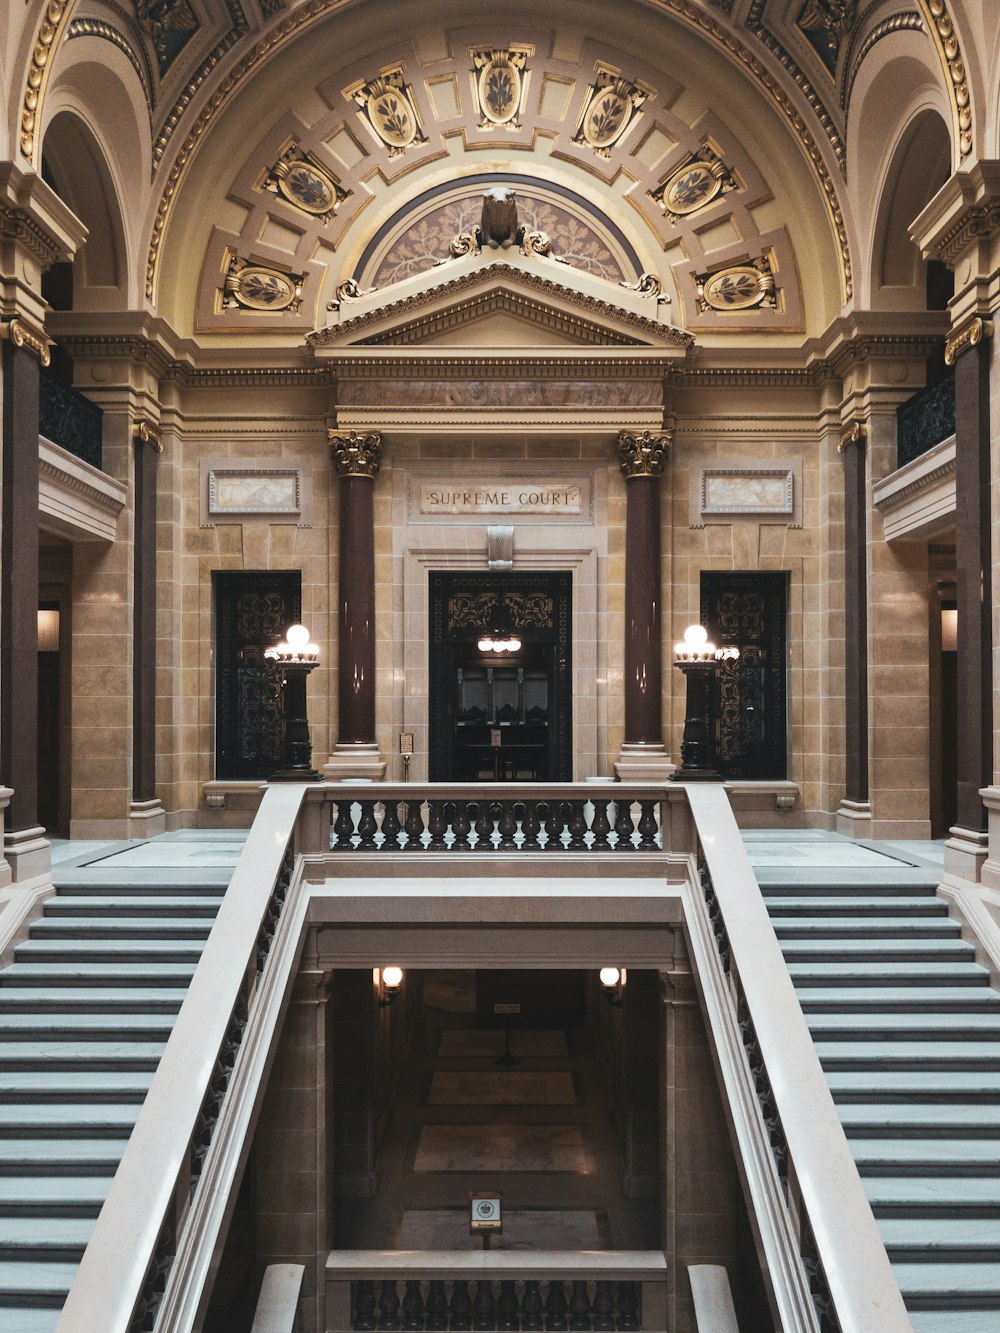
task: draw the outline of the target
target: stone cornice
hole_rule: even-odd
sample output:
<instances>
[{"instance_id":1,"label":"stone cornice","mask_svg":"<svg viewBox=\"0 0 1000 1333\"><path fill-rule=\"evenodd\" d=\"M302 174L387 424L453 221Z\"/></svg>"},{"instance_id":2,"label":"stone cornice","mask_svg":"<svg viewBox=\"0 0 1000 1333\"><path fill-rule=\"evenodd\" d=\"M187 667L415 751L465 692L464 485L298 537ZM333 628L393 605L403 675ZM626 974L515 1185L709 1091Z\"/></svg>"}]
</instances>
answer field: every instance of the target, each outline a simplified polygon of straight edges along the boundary
<instances>
[{"instance_id":1,"label":"stone cornice","mask_svg":"<svg viewBox=\"0 0 1000 1333\"><path fill-rule=\"evenodd\" d=\"M72 211L38 175L21 170L14 163L0 163L0 241L14 242L30 254L43 270L58 262L72 259L87 237L87 229Z\"/></svg>"},{"instance_id":2,"label":"stone cornice","mask_svg":"<svg viewBox=\"0 0 1000 1333\"><path fill-rule=\"evenodd\" d=\"M374 380L385 379L417 380L521 378L528 374L535 379L660 379L674 363L672 357L662 355L656 349L608 348L598 355L588 350L567 348L565 352L540 353L534 348L521 353L483 347L467 353L452 350L410 349L396 354L393 348L372 349L371 353L348 348L328 364L338 378Z\"/></svg>"},{"instance_id":3,"label":"stone cornice","mask_svg":"<svg viewBox=\"0 0 1000 1333\"><path fill-rule=\"evenodd\" d=\"M910 237L919 248L924 259L936 259L951 265L974 243L994 235L1000 227L1000 160L981 160L965 170L958 171L948 179L910 226Z\"/></svg>"},{"instance_id":4,"label":"stone cornice","mask_svg":"<svg viewBox=\"0 0 1000 1333\"><path fill-rule=\"evenodd\" d=\"M948 330L948 315L944 312L911 312L906 317L906 332L899 331L901 316L896 312L858 312L836 319L821 337L807 345L804 359L815 378L842 377L855 365L868 361L909 359L926 356L932 349L941 345Z\"/></svg>"}]
</instances>

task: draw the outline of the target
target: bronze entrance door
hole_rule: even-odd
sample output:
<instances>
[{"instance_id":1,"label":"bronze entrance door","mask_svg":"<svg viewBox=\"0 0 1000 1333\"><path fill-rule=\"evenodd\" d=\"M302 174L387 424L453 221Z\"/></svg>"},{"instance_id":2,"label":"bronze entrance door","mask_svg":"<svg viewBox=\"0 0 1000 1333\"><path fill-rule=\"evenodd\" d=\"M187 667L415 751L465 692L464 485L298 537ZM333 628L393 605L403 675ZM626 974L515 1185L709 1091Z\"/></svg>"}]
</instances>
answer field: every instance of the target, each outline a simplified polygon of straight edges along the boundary
<instances>
[{"instance_id":1,"label":"bronze entrance door","mask_svg":"<svg viewBox=\"0 0 1000 1333\"><path fill-rule=\"evenodd\" d=\"M570 781L572 772L571 657L572 575L568 572L464 573L445 571L430 574L430 696L429 775L431 781ZM491 635L520 641L517 650L500 652L480 648L480 642Z\"/></svg>"}]
</instances>

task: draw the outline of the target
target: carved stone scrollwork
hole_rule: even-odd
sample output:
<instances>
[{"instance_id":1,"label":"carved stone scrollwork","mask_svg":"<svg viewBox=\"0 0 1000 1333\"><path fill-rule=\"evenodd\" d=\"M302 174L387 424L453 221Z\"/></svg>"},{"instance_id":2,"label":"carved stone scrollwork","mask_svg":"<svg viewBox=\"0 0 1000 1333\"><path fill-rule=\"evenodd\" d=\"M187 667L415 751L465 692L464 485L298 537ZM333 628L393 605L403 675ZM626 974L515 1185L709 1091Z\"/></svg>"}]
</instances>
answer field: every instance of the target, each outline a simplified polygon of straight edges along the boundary
<instances>
[{"instance_id":1,"label":"carved stone scrollwork","mask_svg":"<svg viewBox=\"0 0 1000 1333\"><path fill-rule=\"evenodd\" d=\"M610 157L611 150L622 138L634 122L651 92L624 78L612 68L601 67L586 97L572 142L590 147L598 157Z\"/></svg>"},{"instance_id":2,"label":"carved stone scrollwork","mask_svg":"<svg viewBox=\"0 0 1000 1333\"><path fill-rule=\"evenodd\" d=\"M37 358L42 366L47 367L50 363L52 341L43 329L36 327L21 316L17 316L8 321L0 323L0 340L10 341L17 347L25 350Z\"/></svg>"},{"instance_id":3,"label":"carved stone scrollwork","mask_svg":"<svg viewBox=\"0 0 1000 1333\"><path fill-rule=\"evenodd\" d=\"M144 444L153 448L156 453L163 453L162 439L158 428L146 419L140 419L133 424L133 440L137 445Z\"/></svg>"},{"instance_id":4,"label":"carved stone scrollwork","mask_svg":"<svg viewBox=\"0 0 1000 1333\"><path fill-rule=\"evenodd\" d=\"M976 346L985 339L993 336L993 321L976 315L966 321L950 334L946 342L944 357L946 365L951 366L959 355L968 348Z\"/></svg>"},{"instance_id":5,"label":"carved stone scrollwork","mask_svg":"<svg viewBox=\"0 0 1000 1333\"><path fill-rule=\"evenodd\" d=\"M643 272L635 282L623 281L618 285L641 296L655 297L658 303L671 303L671 297L663 291L662 281L657 275L649 272Z\"/></svg>"},{"instance_id":6,"label":"carved stone scrollwork","mask_svg":"<svg viewBox=\"0 0 1000 1333\"><path fill-rule=\"evenodd\" d=\"M305 275L286 272L270 266L250 262L233 255L230 260L221 293L222 309L241 308L257 311L296 313L300 306Z\"/></svg>"},{"instance_id":7,"label":"carved stone scrollwork","mask_svg":"<svg viewBox=\"0 0 1000 1333\"><path fill-rule=\"evenodd\" d=\"M339 310L343 301L358 300L377 291L378 287L362 288L354 277L350 277L339 282L335 290L335 299L327 303L327 311Z\"/></svg>"},{"instance_id":8,"label":"carved stone scrollwork","mask_svg":"<svg viewBox=\"0 0 1000 1333\"><path fill-rule=\"evenodd\" d=\"M339 207L350 195L351 191L342 187L332 174L295 144L286 150L264 178L261 188L279 196L296 209L318 218L325 224L334 217Z\"/></svg>"},{"instance_id":9,"label":"carved stone scrollwork","mask_svg":"<svg viewBox=\"0 0 1000 1333\"><path fill-rule=\"evenodd\" d=\"M661 476L672 440L672 430L654 436L649 430L637 434L622 429L618 434L617 447L620 465L626 479L643 476L656 477Z\"/></svg>"},{"instance_id":10,"label":"carved stone scrollwork","mask_svg":"<svg viewBox=\"0 0 1000 1333\"><path fill-rule=\"evenodd\" d=\"M342 435L330 430L328 435L338 476L353 476L375 478L379 471L382 446L382 437L380 432L372 432L363 436L353 432L347 435Z\"/></svg>"},{"instance_id":11,"label":"carved stone scrollwork","mask_svg":"<svg viewBox=\"0 0 1000 1333\"><path fill-rule=\"evenodd\" d=\"M411 92L405 80L402 67L389 71L352 90L350 96L377 137L387 146L390 157L400 156L412 146L427 143L427 137L421 126Z\"/></svg>"},{"instance_id":12,"label":"carved stone scrollwork","mask_svg":"<svg viewBox=\"0 0 1000 1333\"><path fill-rule=\"evenodd\" d=\"M846 424L842 429L838 446L838 452L843 453L850 447L860 445L867 439L868 429L866 424L860 419L854 419Z\"/></svg>"},{"instance_id":13,"label":"carved stone scrollwork","mask_svg":"<svg viewBox=\"0 0 1000 1333\"><path fill-rule=\"evenodd\" d=\"M777 302L776 285L770 263L766 256L761 256L744 263L731 265L713 272L696 275L697 311L702 314L708 311L740 311L753 308L774 308Z\"/></svg>"},{"instance_id":14,"label":"carved stone scrollwork","mask_svg":"<svg viewBox=\"0 0 1000 1333\"><path fill-rule=\"evenodd\" d=\"M479 129L503 128L520 129L519 118L525 88L524 73L529 53L529 48L478 49L472 53L476 73L474 84L480 118Z\"/></svg>"},{"instance_id":15,"label":"carved stone scrollwork","mask_svg":"<svg viewBox=\"0 0 1000 1333\"><path fill-rule=\"evenodd\" d=\"M664 215L673 223L706 207L722 195L738 188L738 183L716 151L706 144L696 153L690 155L653 190L649 191L649 197L658 204Z\"/></svg>"}]
</instances>

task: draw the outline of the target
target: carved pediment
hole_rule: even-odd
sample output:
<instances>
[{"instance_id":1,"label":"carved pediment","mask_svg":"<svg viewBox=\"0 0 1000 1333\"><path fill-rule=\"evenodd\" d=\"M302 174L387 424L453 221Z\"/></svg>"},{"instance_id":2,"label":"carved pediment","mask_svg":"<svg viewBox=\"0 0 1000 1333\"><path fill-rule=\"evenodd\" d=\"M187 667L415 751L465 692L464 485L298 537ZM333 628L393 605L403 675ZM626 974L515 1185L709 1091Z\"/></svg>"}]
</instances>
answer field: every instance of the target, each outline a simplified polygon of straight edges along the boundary
<instances>
[{"instance_id":1,"label":"carved pediment","mask_svg":"<svg viewBox=\"0 0 1000 1333\"><path fill-rule=\"evenodd\" d=\"M309 335L308 341L320 354L325 349L371 346L486 347L514 352L519 349L601 347L652 348L682 357L693 341L692 335L669 324L661 317L665 306L657 298L614 287L551 261L510 255L500 259L457 259L382 292L375 291L341 301L338 321Z\"/></svg>"}]
</instances>

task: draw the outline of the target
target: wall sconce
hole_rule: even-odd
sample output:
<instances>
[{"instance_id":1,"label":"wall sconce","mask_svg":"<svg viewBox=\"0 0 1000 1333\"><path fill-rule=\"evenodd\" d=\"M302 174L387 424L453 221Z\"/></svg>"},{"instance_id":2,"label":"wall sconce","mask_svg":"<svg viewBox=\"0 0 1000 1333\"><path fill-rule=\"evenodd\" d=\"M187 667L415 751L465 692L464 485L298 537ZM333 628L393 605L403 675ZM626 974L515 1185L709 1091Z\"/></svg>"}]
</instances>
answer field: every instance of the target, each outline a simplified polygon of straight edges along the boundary
<instances>
[{"instance_id":1,"label":"wall sconce","mask_svg":"<svg viewBox=\"0 0 1000 1333\"><path fill-rule=\"evenodd\" d=\"M375 970L379 994L378 1003L380 1008L388 1007L394 1003L400 992L404 976L403 969L395 964Z\"/></svg>"},{"instance_id":2,"label":"wall sconce","mask_svg":"<svg viewBox=\"0 0 1000 1333\"><path fill-rule=\"evenodd\" d=\"M607 966L600 969L599 978L603 993L608 1003L614 1006L621 1006L623 1002L623 991L626 981L626 970L611 966Z\"/></svg>"}]
</instances>

